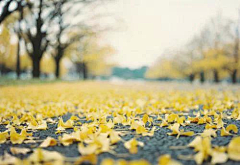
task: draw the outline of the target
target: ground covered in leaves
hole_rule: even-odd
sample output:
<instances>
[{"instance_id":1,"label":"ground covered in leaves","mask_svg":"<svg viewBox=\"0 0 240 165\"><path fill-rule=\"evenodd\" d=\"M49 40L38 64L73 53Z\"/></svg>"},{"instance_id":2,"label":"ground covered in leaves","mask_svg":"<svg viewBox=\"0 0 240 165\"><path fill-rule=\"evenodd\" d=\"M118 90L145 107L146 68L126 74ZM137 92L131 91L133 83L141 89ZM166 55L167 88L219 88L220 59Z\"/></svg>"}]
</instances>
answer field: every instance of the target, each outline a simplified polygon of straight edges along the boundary
<instances>
[{"instance_id":1,"label":"ground covered in leaves","mask_svg":"<svg viewBox=\"0 0 240 165\"><path fill-rule=\"evenodd\" d=\"M240 90L238 86L195 86L184 84L133 83L119 84L114 84L103 82L81 82L79 83L63 83L17 86L6 86L0 88L0 164L101 164L105 165L117 164L121 165L132 164L157 164L161 165L198 164L240 164Z\"/></svg>"}]
</instances>

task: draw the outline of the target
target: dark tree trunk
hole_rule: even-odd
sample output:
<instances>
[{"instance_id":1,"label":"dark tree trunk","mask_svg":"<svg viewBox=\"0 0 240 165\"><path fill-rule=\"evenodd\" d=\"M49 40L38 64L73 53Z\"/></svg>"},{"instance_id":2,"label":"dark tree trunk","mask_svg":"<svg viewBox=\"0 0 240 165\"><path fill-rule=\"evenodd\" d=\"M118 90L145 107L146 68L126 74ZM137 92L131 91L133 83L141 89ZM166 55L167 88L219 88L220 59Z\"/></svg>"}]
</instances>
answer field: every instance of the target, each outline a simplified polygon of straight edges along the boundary
<instances>
[{"instance_id":1,"label":"dark tree trunk","mask_svg":"<svg viewBox=\"0 0 240 165\"><path fill-rule=\"evenodd\" d=\"M33 65L32 76L34 78L39 78L40 76L40 60L38 59L32 59L32 67Z\"/></svg>"},{"instance_id":2,"label":"dark tree trunk","mask_svg":"<svg viewBox=\"0 0 240 165\"><path fill-rule=\"evenodd\" d=\"M214 81L215 83L219 83L220 79L219 81L219 72L216 70L213 71L214 77Z\"/></svg>"},{"instance_id":3,"label":"dark tree trunk","mask_svg":"<svg viewBox=\"0 0 240 165\"><path fill-rule=\"evenodd\" d=\"M17 53L16 69L17 79L20 79L21 69L20 49L21 36L20 31L21 33L21 27L20 25L23 19L23 7L21 3L21 1L18 2L19 12L20 16L18 22L18 34L17 32L18 38Z\"/></svg>"},{"instance_id":4,"label":"dark tree trunk","mask_svg":"<svg viewBox=\"0 0 240 165\"><path fill-rule=\"evenodd\" d=\"M236 69L232 72L231 77L231 79L233 84L237 83L237 69Z\"/></svg>"},{"instance_id":5,"label":"dark tree trunk","mask_svg":"<svg viewBox=\"0 0 240 165\"><path fill-rule=\"evenodd\" d=\"M47 39L46 35L47 35L46 31L42 31L42 28L44 24L44 21L42 17L43 5L43 1L45 0L39 0L39 3L38 12L34 18L35 23L36 33L34 34L32 34L30 29L26 29L29 31L26 33L27 39L28 37L27 41L25 38L25 46L29 56L31 57L32 63L32 77L35 78L39 78L40 76L40 62L43 56L43 55L47 48L49 44L49 42ZM32 47L31 50L29 50L27 44L30 43Z\"/></svg>"},{"instance_id":6,"label":"dark tree trunk","mask_svg":"<svg viewBox=\"0 0 240 165\"><path fill-rule=\"evenodd\" d=\"M190 74L189 77L189 81L192 83L194 81L195 75L194 74Z\"/></svg>"},{"instance_id":7,"label":"dark tree trunk","mask_svg":"<svg viewBox=\"0 0 240 165\"><path fill-rule=\"evenodd\" d=\"M58 79L60 76L60 63L61 59L55 59L55 77Z\"/></svg>"},{"instance_id":8,"label":"dark tree trunk","mask_svg":"<svg viewBox=\"0 0 240 165\"><path fill-rule=\"evenodd\" d=\"M88 71L87 66L84 62L83 65L83 79L86 80L88 79Z\"/></svg>"},{"instance_id":9,"label":"dark tree trunk","mask_svg":"<svg viewBox=\"0 0 240 165\"><path fill-rule=\"evenodd\" d=\"M16 69L17 79L20 79L21 70L20 61L20 36L18 36L19 40L18 41L17 50L17 54Z\"/></svg>"},{"instance_id":10,"label":"dark tree trunk","mask_svg":"<svg viewBox=\"0 0 240 165\"><path fill-rule=\"evenodd\" d=\"M205 75L204 71L201 71L200 74L200 82L203 83L205 82Z\"/></svg>"}]
</instances>

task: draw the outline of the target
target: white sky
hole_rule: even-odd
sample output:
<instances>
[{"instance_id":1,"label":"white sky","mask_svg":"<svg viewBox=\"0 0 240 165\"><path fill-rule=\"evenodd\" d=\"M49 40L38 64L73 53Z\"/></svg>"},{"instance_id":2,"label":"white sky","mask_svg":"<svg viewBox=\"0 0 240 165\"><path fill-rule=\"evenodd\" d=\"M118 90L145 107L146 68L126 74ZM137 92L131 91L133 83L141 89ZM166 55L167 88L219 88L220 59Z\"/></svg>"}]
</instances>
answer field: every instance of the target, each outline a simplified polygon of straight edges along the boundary
<instances>
[{"instance_id":1,"label":"white sky","mask_svg":"<svg viewBox=\"0 0 240 165\"><path fill-rule=\"evenodd\" d=\"M135 68L144 65L151 65L161 54L165 50L169 48L179 47L187 42L194 34L198 33L207 21L221 11L222 15L226 17L236 19L238 14L238 8L240 8L240 0L117 0L110 5L104 5L107 12L113 12L116 17L123 20L121 31L115 31L105 34L105 40L113 46L117 51L114 58L114 61L121 66Z\"/></svg>"}]
</instances>

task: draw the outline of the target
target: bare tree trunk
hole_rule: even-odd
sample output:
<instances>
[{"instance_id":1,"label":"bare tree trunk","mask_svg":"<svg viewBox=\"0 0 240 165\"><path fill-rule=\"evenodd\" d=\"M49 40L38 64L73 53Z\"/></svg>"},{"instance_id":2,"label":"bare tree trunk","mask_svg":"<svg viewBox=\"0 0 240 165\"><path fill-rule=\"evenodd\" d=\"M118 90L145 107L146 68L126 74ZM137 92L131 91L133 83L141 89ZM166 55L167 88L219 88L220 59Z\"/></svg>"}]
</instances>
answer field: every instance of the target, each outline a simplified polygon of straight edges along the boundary
<instances>
[{"instance_id":1,"label":"bare tree trunk","mask_svg":"<svg viewBox=\"0 0 240 165\"><path fill-rule=\"evenodd\" d=\"M87 66L84 62L83 65L83 79L86 80L88 79L88 71Z\"/></svg>"},{"instance_id":2,"label":"bare tree trunk","mask_svg":"<svg viewBox=\"0 0 240 165\"><path fill-rule=\"evenodd\" d=\"M55 59L55 77L58 79L60 76L60 63L61 59Z\"/></svg>"},{"instance_id":3,"label":"bare tree trunk","mask_svg":"<svg viewBox=\"0 0 240 165\"><path fill-rule=\"evenodd\" d=\"M17 46L17 54L16 69L17 79L20 79L21 70L20 61L20 35L17 37L19 38Z\"/></svg>"},{"instance_id":4,"label":"bare tree trunk","mask_svg":"<svg viewBox=\"0 0 240 165\"><path fill-rule=\"evenodd\" d=\"M195 75L194 74L190 74L189 77L189 81L192 83L194 81Z\"/></svg>"},{"instance_id":5,"label":"bare tree trunk","mask_svg":"<svg viewBox=\"0 0 240 165\"><path fill-rule=\"evenodd\" d=\"M239 70L236 69L232 72L231 77L232 83L235 84L237 83L237 71Z\"/></svg>"},{"instance_id":6,"label":"bare tree trunk","mask_svg":"<svg viewBox=\"0 0 240 165\"><path fill-rule=\"evenodd\" d=\"M215 83L219 83L220 79L219 81L219 73L216 69L214 70L213 71L214 77L214 81Z\"/></svg>"},{"instance_id":7,"label":"bare tree trunk","mask_svg":"<svg viewBox=\"0 0 240 165\"><path fill-rule=\"evenodd\" d=\"M32 67L33 65L32 76L34 78L39 78L40 76L40 60L36 58L34 59L32 59Z\"/></svg>"},{"instance_id":8,"label":"bare tree trunk","mask_svg":"<svg viewBox=\"0 0 240 165\"><path fill-rule=\"evenodd\" d=\"M200 74L200 82L203 83L205 82L205 75L204 71L201 71Z\"/></svg>"},{"instance_id":9,"label":"bare tree trunk","mask_svg":"<svg viewBox=\"0 0 240 165\"><path fill-rule=\"evenodd\" d=\"M32 34L30 29L26 29L29 31L26 33L25 44L26 46L25 46L29 56L31 57L32 63L32 68L33 66L32 73L32 77L35 78L39 78L40 76L40 62L43 56L43 55L47 48L49 44L49 41L46 36L47 36L47 32L42 30L42 28L44 24L44 20L42 17L43 5L43 1L45 0L39 0L39 4L38 11L35 18L34 16L34 19L35 25L34 25L36 29L36 33ZM32 50L29 50L27 46L27 44L30 43L32 47Z\"/></svg>"},{"instance_id":10,"label":"bare tree trunk","mask_svg":"<svg viewBox=\"0 0 240 165\"><path fill-rule=\"evenodd\" d=\"M19 14L18 27L18 31L17 33L18 37L17 54L16 69L17 79L20 79L21 70L20 51L21 33L20 35L21 31L21 25L20 27L21 22L23 19L23 7L21 3L21 1L18 2Z\"/></svg>"}]
</instances>

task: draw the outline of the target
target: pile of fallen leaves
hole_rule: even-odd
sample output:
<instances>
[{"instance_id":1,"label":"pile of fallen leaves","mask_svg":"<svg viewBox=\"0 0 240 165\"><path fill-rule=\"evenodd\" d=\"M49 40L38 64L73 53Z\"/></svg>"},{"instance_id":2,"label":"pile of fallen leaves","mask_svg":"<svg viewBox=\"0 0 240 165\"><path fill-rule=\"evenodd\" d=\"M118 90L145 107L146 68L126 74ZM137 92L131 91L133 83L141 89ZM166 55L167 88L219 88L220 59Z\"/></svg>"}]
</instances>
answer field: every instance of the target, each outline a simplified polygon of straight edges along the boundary
<instances>
[{"instance_id":1,"label":"pile of fallen leaves","mask_svg":"<svg viewBox=\"0 0 240 165\"><path fill-rule=\"evenodd\" d=\"M196 164L201 164L205 161L209 161L213 164L224 163L229 160L240 161L240 139L238 127L233 124L226 124L224 120L240 121L240 90L213 90L195 89L186 91L182 90L161 90L155 85L148 84L139 86L129 86L115 85L106 83L87 82L83 83L60 83L56 84L0 87L0 145L7 144L11 145L10 150L4 150L0 158L0 164L29 164L33 163L62 164L79 164L86 162L93 164L99 163L108 165L115 164L123 165L128 164L132 165L137 164L151 164L151 162L144 160L132 160L128 161L123 159L114 160L109 158L99 162L97 156L102 153L107 152L112 154L116 154L115 149L119 143L123 143L129 154L136 154L140 148L144 147L144 142L140 141L138 137L154 137L156 131L161 131L164 127L169 129L168 136L176 136L176 138L188 136L194 136L194 140L185 146L172 146L172 149L191 148L195 151L194 155L179 156L178 160L172 159L170 154L159 155L157 162L161 165L170 164L174 165L181 164L181 159L186 159L195 160ZM56 146L66 147L76 143L78 144L79 157L73 158L67 157L55 151L49 151L47 147ZM224 136L231 137L231 140L227 146L215 146L210 141L218 136ZM49 125L58 125L52 134L57 136L50 136L45 139L39 139L34 133L50 129ZM205 125L205 130L201 133L196 133L193 131L188 131L184 126ZM134 137L127 141L122 138L129 133L133 133ZM71 114L71 116L68 120L64 121L62 115ZM15 147L19 144L24 144L29 147ZM18 154L23 155L30 155L23 158Z\"/></svg>"}]
</instances>

